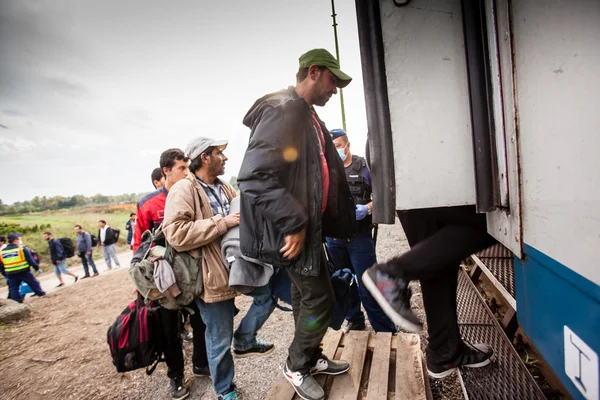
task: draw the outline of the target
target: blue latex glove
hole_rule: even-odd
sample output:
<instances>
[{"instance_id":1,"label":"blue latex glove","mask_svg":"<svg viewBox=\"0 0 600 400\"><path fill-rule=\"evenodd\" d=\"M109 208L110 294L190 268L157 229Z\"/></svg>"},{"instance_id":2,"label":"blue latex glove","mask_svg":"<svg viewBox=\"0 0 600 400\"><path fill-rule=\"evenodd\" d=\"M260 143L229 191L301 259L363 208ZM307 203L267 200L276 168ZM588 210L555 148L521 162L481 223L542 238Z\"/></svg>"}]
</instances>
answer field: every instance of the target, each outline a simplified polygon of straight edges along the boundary
<instances>
[{"instance_id":1,"label":"blue latex glove","mask_svg":"<svg viewBox=\"0 0 600 400\"><path fill-rule=\"evenodd\" d=\"M356 205L356 220L359 221L365 218L368 214L368 207L365 205Z\"/></svg>"}]
</instances>

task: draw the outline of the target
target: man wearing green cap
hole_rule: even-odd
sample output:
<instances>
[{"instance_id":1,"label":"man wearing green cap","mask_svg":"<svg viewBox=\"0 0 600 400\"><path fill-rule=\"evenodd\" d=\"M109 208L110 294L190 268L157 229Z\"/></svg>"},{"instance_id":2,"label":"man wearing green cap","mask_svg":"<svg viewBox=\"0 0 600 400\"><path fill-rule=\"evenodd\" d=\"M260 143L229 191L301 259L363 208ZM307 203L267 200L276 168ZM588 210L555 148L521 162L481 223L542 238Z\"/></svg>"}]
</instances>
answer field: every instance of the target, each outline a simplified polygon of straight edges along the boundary
<instances>
[{"instance_id":1,"label":"man wearing green cap","mask_svg":"<svg viewBox=\"0 0 600 400\"><path fill-rule=\"evenodd\" d=\"M346 372L350 367L346 361L330 360L322 354L320 345L329 324L333 302L333 293L323 246L323 237L349 238L356 229L355 206L345 176L344 167L325 125L319 118L313 106L324 106L337 90L350 84L351 78L340 70L339 62L325 49L314 49L300 56L296 85L258 99L244 118L244 124L252 129L248 147L237 179L241 193L240 246L242 254L285 269L292 282L292 302L295 324L295 333L283 371L285 377L304 400L324 400L325 393L312 376L318 374L336 375Z\"/></svg>"}]
</instances>

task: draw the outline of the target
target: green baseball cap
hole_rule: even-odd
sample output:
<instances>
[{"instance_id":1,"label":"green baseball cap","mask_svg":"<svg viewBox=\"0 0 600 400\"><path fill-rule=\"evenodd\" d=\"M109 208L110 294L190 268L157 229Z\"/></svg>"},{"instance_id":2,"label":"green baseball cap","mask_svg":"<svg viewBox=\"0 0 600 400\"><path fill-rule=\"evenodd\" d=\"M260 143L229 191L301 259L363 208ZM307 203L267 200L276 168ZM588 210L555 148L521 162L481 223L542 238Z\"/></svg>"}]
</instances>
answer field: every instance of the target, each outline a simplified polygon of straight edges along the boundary
<instances>
[{"instance_id":1,"label":"green baseball cap","mask_svg":"<svg viewBox=\"0 0 600 400\"><path fill-rule=\"evenodd\" d=\"M351 82L352 78L348 75L341 71L339 63L333 55L326 50L321 48L322 49L313 49L303 54L299 59L299 68L308 68L312 65L327 67L338 79L337 87L344 88Z\"/></svg>"}]
</instances>

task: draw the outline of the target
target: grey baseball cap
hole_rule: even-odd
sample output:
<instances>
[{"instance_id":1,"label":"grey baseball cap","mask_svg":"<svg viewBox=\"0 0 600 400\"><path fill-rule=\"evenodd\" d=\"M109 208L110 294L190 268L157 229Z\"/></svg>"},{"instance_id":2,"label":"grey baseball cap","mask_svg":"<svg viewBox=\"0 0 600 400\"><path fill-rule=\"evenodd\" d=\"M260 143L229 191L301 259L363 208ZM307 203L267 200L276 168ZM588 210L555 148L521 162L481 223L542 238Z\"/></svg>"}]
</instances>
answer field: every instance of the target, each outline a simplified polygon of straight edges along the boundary
<instances>
[{"instance_id":1,"label":"grey baseball cap","mask_svg":"<svg viewBox=\"0 0 600 400\"><path fill-rule=\"evenodd\" d=\"M228 141L224 140L215 140L211 138L202 137L198 137L189 142L186 148L185 154L191 161L197 157L210 147L217 147L223 150L227 147Z\"/></svg>"}]
</instances>

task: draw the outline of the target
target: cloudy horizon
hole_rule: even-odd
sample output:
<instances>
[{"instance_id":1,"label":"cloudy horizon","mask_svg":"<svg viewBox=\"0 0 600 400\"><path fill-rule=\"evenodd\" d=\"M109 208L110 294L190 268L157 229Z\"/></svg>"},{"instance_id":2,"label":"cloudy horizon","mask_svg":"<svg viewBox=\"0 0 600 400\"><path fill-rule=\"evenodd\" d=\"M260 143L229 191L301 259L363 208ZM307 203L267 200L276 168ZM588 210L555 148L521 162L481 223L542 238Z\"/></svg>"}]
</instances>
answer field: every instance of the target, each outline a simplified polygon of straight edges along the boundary
<instances>
[{"instance_id":1,"label":"cloudy horizon","mask_svg":"<svg viewBox=\"0 0 600 400\"><path fill-rule=\"evenodd\" d=\"M193 137L206 136L230 141L226 154L229 159L224 179L237 175L249 135L249 129L242 125L242 117L258 97L294 84L300 54L312 48L323 47L335 54L330 2L326 0L287 3L270 0L249 2L163 1L83 2L72 0L48 3L31 0L0 0L0 51L4 56L0 60L0 165L5 172L18 177L2 190L0 197L5 204L28 200L36 196L111 195L152 191L150 173L157 166L160 153L167 148L184 148ZM337 2L336 7L342 69L355 79L344 91L347 125L355 154L363 155L366 136L366 118L354 2ZM339 96L334 96L325 107L316 109L329 128L342 127Z\"/></svg>"}]
</instances>

